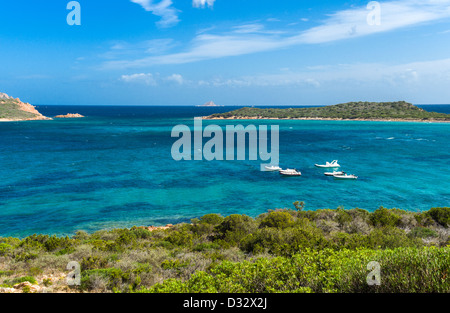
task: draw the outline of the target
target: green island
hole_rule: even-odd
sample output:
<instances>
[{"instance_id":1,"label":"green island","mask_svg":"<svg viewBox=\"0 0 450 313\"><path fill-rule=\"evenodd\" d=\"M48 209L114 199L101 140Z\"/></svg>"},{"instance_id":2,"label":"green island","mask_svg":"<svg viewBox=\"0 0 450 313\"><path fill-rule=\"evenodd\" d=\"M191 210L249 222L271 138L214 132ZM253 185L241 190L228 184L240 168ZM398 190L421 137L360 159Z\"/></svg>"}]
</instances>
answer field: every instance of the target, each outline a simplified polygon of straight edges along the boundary
<instances>
[{"instance_id":1,"label":"green island","mask_svg":"<svg viewBox=\"0 0 450 313\"><path fill-rule=\"evenodd\" d=\"M450 293L450 207L434 208L424 212L409 212L398 209L380 208L372 212L360 209L305 210L305 202L295 202L292 208L271 210L255 218L244 215L232 215L225 217L215 214L209 214L186 223L163 229L153 229L138 227L98 231L91 234L79 230L73 237L60 237L44 235L34 235L24 238L0 238L0 292L62 292L81 293L104 292L139 293L428 293ZM68 262L78 262L81 270L80 285L69 287L66 281ZM368 284L370 262L379 262L381 269L379 285Z\"/></svg>"},{"instance_id":2,"label":"green island","mask_svg":"<svg viewBox=\"0 0 450 313\"><path fill-rule=\"evenodd\" d=\"M300 119L323 120L377 120L404 121L431 121L450 122L450 114L431 112L426 111L410 103L402 101L396 102L352 102L322 107L294 108L278 109L272 108L268 109L247 107L225 113L215 114L204 118L207 119Z\"/></svg>"}]
</instances>

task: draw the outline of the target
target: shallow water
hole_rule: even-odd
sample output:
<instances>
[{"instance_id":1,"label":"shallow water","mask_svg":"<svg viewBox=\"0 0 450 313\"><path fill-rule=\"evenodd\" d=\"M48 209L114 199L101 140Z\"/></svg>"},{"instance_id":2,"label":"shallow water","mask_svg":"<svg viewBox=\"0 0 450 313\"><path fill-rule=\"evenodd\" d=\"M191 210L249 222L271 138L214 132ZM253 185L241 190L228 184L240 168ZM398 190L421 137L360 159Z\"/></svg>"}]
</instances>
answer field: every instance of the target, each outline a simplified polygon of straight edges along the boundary
<instances>
[{"instance_id":1,"label":"shallow water","mask_svg":"<svg viewBox=\"0 0 450 313\"><path fill-rule=\"evenodd\" d=\"M77 230L93 231L105 228L185 222L208 213L260 215L270 209L292 207L294 201L304 201L307 209L332 208L343 206L348 209L357 207L370 210L383 206L415 211L450 205L450 124L438 123L316 121L239 121L239 124L280 125L280 165L284 168L296 168L302 171L303 177L282 177L277 173L259 172L260 161L174 161L171 156L171 148L176 139L171 138L171 129L178 124L193 125L193 117L228 111L232 108L154 107L83 107L39 106L39 110L46 116L78 112L89 117L82 119L71 119L0 124L0 236L24 236L36 233L71 235ZM359 181L336 181L323 175L324 170L313 167L315 163L323 163L338 159L343 171L360 176ZM215 124L222 126L236 123L229 121L205 121L203 125ZM450 113L450 106L425 107L436 111Z\"/></svg>"}]
</instances>

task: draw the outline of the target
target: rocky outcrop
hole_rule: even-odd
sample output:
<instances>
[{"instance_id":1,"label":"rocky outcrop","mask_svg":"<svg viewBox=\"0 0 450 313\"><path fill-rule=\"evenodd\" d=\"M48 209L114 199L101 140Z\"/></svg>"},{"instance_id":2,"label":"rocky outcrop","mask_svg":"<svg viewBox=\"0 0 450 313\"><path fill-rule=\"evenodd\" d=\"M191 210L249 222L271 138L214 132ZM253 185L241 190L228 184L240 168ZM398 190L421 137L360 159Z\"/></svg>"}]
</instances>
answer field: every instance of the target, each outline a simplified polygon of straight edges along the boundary
<instances>
[{"instance_id":1,"label":"rocky outcrop","mask_svg":"<svg viewBox=\"0 0 450 313\"><path fill-rule=\"evenodd\" d=\"M68 113L70 114L62 115L55 116L55 118L83 118L86 117L82 115L77 113L73 114L74 113Z\"/></svg>"},{"instance_id":2,"label":"rocky outcrop","mask_svg":"<svg viewBox=\"0 0 450 313\"><path fill-rule=\"evenodd\" d=\"M0 93L0 100L4 100L13 99L13 98L9 96L5 93Z\"/></svg>"}]
</instances>

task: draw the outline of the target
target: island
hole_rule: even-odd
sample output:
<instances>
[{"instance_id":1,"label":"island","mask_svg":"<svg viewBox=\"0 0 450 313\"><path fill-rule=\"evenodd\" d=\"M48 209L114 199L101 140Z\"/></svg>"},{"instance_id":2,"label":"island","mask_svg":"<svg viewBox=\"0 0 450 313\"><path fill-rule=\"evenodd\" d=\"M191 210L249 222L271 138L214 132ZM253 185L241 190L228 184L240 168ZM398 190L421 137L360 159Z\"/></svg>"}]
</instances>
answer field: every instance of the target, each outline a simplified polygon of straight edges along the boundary
<instances>
[{"instance_id":1,"label":"island","mask_svg":"<svg viewBox=\"0 0 450 313\"><path fill-rule=\"evenodd\" d=\"M396 102L353 102L321 107L294 108L280 109L271 108L267 109L246 107L226 113L214 114L203 118L205 119L286 119L309 120L347 120L370 121L416 121L439 122L450 122L450 114L429 112L410 103L402 101Z\"/></svg>"},{"instance_id":2,"label":"island","mask_svg":"<svg viewBox=\"0 0 450 313\"><path fill-rule=\"evenodd\" d=\"M198 105L197 107L222 107L222 105L218 105L213 102L214 101L210 101L202 105Z\"/></svg>"},{"instance_id":3,"label":"island","mask_svg":"<svg viewBox=\"0 0 450 313\"><path fill-rule=\"evenodd\" d=\"M54 117L57 118L83 118L86 117L82 115L77 113L73 114L74 113L68 113L70 114L62 115L58 115Z\"/></svg>"},{"instance_id":4,"label":"island","mask_svg":"<svg viewBox=\"0 0 450 313\"><path fill-rule=\"evenodd\" d=\"M0 93L0 122L20 121L43 120L51 120L51 118L44 116L33 106L31 104L22 102L19 98L14 99L14 98L4 93Z\"/></svg>"}]
</instances>

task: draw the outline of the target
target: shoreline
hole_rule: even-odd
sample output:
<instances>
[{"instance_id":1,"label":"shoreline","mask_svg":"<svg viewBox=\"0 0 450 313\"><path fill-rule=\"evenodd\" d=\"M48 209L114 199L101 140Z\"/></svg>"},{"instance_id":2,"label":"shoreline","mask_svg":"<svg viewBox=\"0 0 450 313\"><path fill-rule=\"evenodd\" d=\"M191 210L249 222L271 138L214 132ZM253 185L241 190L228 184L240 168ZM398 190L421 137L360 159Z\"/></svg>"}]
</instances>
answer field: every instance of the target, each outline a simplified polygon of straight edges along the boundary
<instances>
[{"instance_id":1,"label":"shoreline","mask_svg":"<svg viewBox=\"0 0 450 313\"><path fill-rule=\"evenodd\" d=\"M432 123L450 123L450 120L438 120L432 119L428 120L410 119L353 119L331 118L280 118L258 117L254 117L242 116L244 117L233 116L228 118L222 117L218 117L206 116L201 119L208 120L292 120L315 121L349 121L372 122L409 122Z\"/></svg>"},{"instance_id":2,"label":"shoreline","mask_svg":"<svg viewBox=\"0 0 450 313\"><path fill-rule=\"evenodd\" d=\"M54 119L50 118L47 118L48 117L44 118L38 118L22 119L6 119L4 118L0 119L0 122L19 122L34 121L49 120L49 121Z\"/></svg>"}]
</instances>

